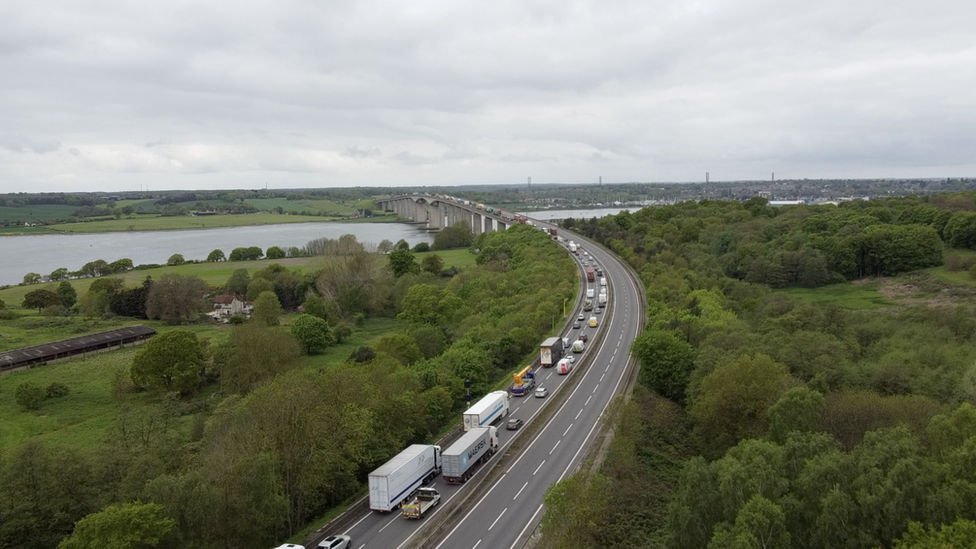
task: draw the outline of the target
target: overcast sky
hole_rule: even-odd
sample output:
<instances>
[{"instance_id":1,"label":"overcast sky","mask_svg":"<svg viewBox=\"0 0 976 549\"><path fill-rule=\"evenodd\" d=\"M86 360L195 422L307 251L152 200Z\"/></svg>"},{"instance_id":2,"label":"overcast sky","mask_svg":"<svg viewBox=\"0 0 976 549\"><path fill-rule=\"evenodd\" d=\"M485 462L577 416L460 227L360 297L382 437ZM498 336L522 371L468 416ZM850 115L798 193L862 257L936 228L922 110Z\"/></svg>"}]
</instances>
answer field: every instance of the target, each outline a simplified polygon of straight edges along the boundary
<instances>
[{"instance_id":1,"label":"overcast sky","mask_svg":"<svg viewBox=\"0 0 976 549\"><path fill-rule=\"evenodd\" d=\"M369 0L235 1L32 0L0 2L0 192L402 185L549 182L701 181L707 171L713 180L796 178L976 176L976 3L971 0L641 0L629 1L511 0L373 1Z\"/></svg>"}]
</instances>

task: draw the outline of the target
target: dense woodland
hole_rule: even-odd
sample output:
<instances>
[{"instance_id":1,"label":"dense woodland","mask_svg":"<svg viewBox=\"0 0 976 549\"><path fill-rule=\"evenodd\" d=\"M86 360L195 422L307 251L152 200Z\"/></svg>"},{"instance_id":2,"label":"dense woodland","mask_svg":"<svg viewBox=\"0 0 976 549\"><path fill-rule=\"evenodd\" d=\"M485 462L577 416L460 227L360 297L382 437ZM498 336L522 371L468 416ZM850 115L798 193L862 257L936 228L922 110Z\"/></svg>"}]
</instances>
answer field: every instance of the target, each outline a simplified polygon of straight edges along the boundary
<instances>
[{"instance_id":1,"label":"dense woodland","mask_svg":"<svg viewBox=\"0 0 976 549\"><path fill-rule=\"evenodd\" d=\"M523 225L503 232L474 236L458 228L442 231L434 245L479 248L478 266L451 272L428 256L420 265L404 243L389 254L384 267L353 238L318 242L321 265L313 275L303 276L276 265L252 274L235 272L225 289L255 297L253 319L233 328L226 343L198 340L193 332L178 329L155 336L136 355L131 367L119 371L112 388L119 411L105 439L90 453L32 441L0 458L0 547L36 548L105 546L106 540L138 540L137 546L175 548L260 548L274 546L332 508L363 494L367 473L411 443L429 441L457 422L464 403L464 379L471 379L475 396L486 393L534 351L562 313L563 299L575 296L576 270L564 250L543 233ZM396 315L403 329L355 351L348 360L317 368L303 366L299 357L343 335L343 327L375 315ZM175 299L152 299L169 284L169 296L200 293L191 277L167 275L147 286L125 291L108 281L93 289L97 297L123 292L142 292L149 316ZM281 310L302 304L304 312L287 327L276 327ZM135 407L126 404L134 390L156 394L155 405ZM176 310L171 318L174 323L193 321Z\"/></svg>"},{"instance_id":2,"label":"dense woodland","mask_svg":"<svg viewBox=\"0 0 976 549\"><path fill-rule=\"evenodd\" d=\"M564 225L604 244L628 260L644 282L649 309L648 327L631 348L642 370L631 402L618 403L610 419L618 429L605 463L597 473L582 472L550 489L543 527L547 547L791 548L976 547L976 380L976 311L973 287L953 285L920 270L944 264L957 271L972 267L976 240L976 203L970 194L850 202L837 206L770 208L764 200L687 202ZM831 302L822 305L773 288L812 287L879 276L906 298L877 309L850 309Z\"/></svg>"}]
</instances>

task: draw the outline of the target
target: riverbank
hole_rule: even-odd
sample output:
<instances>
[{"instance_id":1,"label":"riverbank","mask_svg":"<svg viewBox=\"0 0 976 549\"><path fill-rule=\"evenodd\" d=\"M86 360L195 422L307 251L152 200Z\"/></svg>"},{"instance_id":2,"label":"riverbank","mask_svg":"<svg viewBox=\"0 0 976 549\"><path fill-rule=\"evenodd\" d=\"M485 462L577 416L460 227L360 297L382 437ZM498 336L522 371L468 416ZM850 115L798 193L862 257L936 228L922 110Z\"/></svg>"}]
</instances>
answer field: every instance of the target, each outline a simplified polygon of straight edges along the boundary
<instances>
[{"instance_id":1,"label":"riverbank","mask_svg":"<svg viewBox=\"0 0 976 549\"><path fill-rule=\"evenodd\" d=\"M203 216L175 216L135 215L118 219L106 219L30 227L24 226L0 228L0 236L16 236L46 234L85 234L123 232L156 231L189 230L284 224L336 222L347 223L391 223L401 221L397 216L384 213L366 217L323 216L262 213L234 214Z\"/></svg>"}]
</instances>

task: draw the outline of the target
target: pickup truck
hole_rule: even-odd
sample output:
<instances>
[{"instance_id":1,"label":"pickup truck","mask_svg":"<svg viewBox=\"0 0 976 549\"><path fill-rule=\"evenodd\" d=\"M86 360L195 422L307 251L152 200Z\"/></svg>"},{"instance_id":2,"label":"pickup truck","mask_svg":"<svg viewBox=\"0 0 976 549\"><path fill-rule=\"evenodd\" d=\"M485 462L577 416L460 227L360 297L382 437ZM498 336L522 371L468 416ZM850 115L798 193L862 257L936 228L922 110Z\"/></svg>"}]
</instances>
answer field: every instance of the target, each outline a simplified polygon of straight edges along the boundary
<instances>
[{"instance_id":1,"label":"pickup truck","mask_svg":"<svg viewBox=\"0 0 976 549\"><path fill-rule=\"evenodd\" d=\"M434 488L423 487L418 489L415 495L408 503L403 503L403 516L407 519L422 519L425 513L439 503L441 496Z\"/></svg>"}]
</instances>

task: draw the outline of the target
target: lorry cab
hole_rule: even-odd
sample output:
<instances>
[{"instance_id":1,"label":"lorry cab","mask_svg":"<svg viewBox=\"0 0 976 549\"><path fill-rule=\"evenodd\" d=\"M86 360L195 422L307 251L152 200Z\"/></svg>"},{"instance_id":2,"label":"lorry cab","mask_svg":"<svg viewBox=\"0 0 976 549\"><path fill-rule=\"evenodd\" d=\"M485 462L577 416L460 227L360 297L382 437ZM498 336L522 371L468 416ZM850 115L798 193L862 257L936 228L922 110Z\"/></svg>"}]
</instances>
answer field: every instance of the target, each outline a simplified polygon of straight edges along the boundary
<instances>
[{"instance_id":1,"label":"lorry cab","mask_svg":"<svg viewBox=\"0 0 976 549\"><path fill-rule=\"evenodd\" d=\"M572 369L573 363L568 359L562 359L557 366L557 374L561 375L565 375L570 373Z\"/></svg>"},{"instance_id":2,"label":"lorry cab","mask_svg":"<svg viewBox=\"0 0 976 549\"><path fill-rule=\"evenodd\" d=\"M589 320L589 326L594 328L597 327L598 323L597 318L596 316L591 316Z\"/></svg>"}]
</instances>

